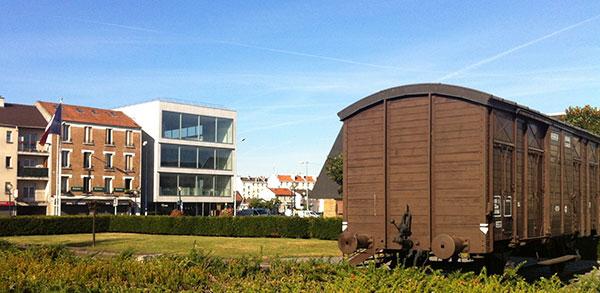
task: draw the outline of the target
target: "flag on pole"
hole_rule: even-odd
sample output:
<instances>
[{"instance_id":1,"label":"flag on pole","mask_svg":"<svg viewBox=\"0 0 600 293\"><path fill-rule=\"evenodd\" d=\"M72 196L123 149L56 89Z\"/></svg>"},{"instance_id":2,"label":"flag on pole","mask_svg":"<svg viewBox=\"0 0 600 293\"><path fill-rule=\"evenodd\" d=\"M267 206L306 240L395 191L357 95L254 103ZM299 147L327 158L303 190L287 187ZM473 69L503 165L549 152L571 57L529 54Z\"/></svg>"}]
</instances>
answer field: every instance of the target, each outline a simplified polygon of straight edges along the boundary
<instances>
[{"instance_id":1,"label":"flag on pole","mask_svg":"<svg viewBox=\"0 0 600 293\"><path fill-rule=\"evenodd\" d=\"M40 145L45 145L49 134L56 134L60 136L61 135L62 113L62 103L59 103L54 114L51 119L44 132L40 139Z\"/></svg>"}]
</instances>

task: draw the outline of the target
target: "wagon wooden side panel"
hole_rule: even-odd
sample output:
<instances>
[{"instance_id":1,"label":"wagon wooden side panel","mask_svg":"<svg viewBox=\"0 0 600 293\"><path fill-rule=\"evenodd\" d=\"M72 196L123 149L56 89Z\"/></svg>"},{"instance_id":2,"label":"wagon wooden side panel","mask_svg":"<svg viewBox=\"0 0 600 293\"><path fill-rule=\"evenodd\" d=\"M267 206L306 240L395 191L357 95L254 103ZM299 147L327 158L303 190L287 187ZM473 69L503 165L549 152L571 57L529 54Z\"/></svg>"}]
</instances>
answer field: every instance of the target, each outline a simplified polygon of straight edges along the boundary
<instances>
[{"instance_id":1,"label":"wagon wooden side panel","mask_svg":"<svg viewBox=\"0 0 600 293\"><path fill-rule=\"evenodd\" d=\"M429 250L431 241L430 186L430 130L430 98L426 96L420 96L387 101L387 199L388 212L387 229L391 232L387 236L387 247L391 249L400 249L400 244L394 242L398 229L391 223L392 219L399 225L408 205L412 214L412 237L417 249Z\"/></svg>"},{"instance_id":2,"label":"wagon wooden side panel","mask_svg":"<svg viewBox=\"0 0 600 293\"><path fill-rule=\"evenodd\" d=\"M459 238L465 242L469 252L476 253L486 253L486 235L480 229L480 224L487 223L486 214L486 206L487 202L485 178L486 173L486 152L487 142L486 119L487 111L485 107L454 98L448 98L440 96L434 96L432 110L432 152L431 175L432 192L431 196L432 208L432 237L444 234Z\"/></svg>"},{"instance_id":3,"label":"wagon wooden side panel","mask_svg":"<svg viewBox=\"0 0 600 293\"><path fill-rule=\"evenodd\" d=\"M344 148L344 162L347 174L345 174L345 199L346 219L349 223L348 228L351 233L372 235L374 248L383 248L385 236L385 216L384 163L384 110L382 104L370 108L345 121L345 132L346 136Z\"/></svg>"}]
</instances>

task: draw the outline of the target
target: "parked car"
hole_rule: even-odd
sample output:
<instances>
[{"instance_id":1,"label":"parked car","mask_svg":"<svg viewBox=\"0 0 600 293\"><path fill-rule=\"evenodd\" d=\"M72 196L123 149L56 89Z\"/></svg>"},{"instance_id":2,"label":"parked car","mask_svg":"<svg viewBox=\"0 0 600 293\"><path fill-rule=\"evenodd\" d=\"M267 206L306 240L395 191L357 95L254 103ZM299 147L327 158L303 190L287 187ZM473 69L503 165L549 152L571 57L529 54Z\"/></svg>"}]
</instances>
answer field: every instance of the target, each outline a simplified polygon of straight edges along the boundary
<instances>
[{"instance_id":1,"label":"parked car","mask_svg":"<svg viewBox=\"0 0 600 293\"><path fill-rule=\"evenodd\" d=\"M297 210L299 211L295 211L295 215L302 218L309 218L313 217L315 218L320 217L320 215L313 211L301 210Z\"/></svg>"},{"instance_id":2,"label":"parked car","mask_svg":"<svg viewBox=\"0 0 600 293\"><path fill-rule=\"evenodd\" d=\"M263 208L251 208L249 209L241 210L237 212L237 216L267 216L271 215L271 211L269 209Z\"/></svg>"}]
</instances>

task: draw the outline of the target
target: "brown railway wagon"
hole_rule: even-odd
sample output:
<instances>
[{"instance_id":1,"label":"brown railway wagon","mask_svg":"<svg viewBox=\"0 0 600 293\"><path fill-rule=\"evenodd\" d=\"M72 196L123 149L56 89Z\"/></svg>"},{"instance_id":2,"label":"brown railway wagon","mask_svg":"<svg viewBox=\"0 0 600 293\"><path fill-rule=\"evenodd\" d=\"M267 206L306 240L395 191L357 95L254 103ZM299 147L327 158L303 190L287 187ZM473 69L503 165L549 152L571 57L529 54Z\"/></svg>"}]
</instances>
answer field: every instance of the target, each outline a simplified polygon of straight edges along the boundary
<instances>
[{"instance_id":1,"label":"brown railway wagon","mask_svg":"<svg viewBox=\"0 0 600 293\"><path fill-rule=\"evenodd\" d=\"M578 254L587 258L595 258L595 237L598 226L598 194L600 190L599 149L600 137L509 101L476 90L444 84L415 84L388 89L367 97L342 110L338 115L343 122L344 192L344 219L346 230L340 235L339 246L352 262L359 263L374 255L384 253L394 259L411 257L413 262L433 256L443 259L473 258L505 260L507 255L534 255L539 258L554 258L568 254Z\"/></svg>"}]
</instances>

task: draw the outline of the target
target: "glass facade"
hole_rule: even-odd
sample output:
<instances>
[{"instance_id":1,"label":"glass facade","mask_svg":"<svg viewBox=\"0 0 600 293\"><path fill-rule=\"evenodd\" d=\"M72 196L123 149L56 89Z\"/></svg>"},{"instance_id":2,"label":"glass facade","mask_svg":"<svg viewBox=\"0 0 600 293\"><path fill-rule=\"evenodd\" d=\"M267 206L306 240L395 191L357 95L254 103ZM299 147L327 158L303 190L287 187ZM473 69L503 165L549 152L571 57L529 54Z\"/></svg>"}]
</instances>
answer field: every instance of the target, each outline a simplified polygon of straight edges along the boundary
<instances>
[{"instance_id":1,"label":"glass facade","mask_svg":"<svg viewBox=\"0 0 600 293\"><path fill-rule=\"evenodd\" d=\"M197 175L191 174L175 174L161 173L159 183L159 192L161 196L177 196L178 188L180 188L182 196L232 196L231 182L232 176L220 175L213 175L201 174Z\"/></svg>"},{"instance_id":2,"label":"glass facade","mask_svg":"<svg viewBox=\"0 0 600 293\"><path fill-rule=\"evenodd\" d=\"M179 155L179 150L178 146L174 145L161 144L161 166L168 167L178 167Z\"/></svg>"},{"instance_id":3,"label":"glass facade","mask_svg":"<svg viewBox=\"0 0 600 293\"><path fill-rule=\"evenodd\" d=\"M180 155L180 162L179 164L181 168L196 168L198 167L197 160L198 152L196 147L182 146L179 147Z\"/></svg>"},{"instance_id":4,"label":"glass facade","mask_svg":"<svg viewBox=\"0 0 600 293\"><path fill-rule=\"evenodd\" d=\"M216 118L214 117L202 116L200 118L200 133L199 140L209 142L216 142L215 137L215 131L217 126L216 123Z\"/></svg>"},{"instance_id":5,"label":"glass facade","mask_svg":"<svg viewBox=\"0 0 600 293\"><path fill-rule=\"evenodd\" d=\"M163 135L161 135L165 138L175 138L179 139L180 137L180 131L179 133L180 125L180 114L176 113L168 112L163 112L162 119L162 131Z\"/></svg>"},{"instance_id":6,"label":"glass facade","mask_svg":"<svg viewBox=\"0 0 600 293\"><path fill-rule=\"evenodd\" d=\"M233 120L226 118L220 118L209 116L202 116L190 114L163 111L162 116L162 137L172 139L194 140L197 141L224 143L233 144Z\"/></svg>"},{"instance_id":7,"label":"glass facade","mask_svg":"<svg viewBox=\"0 0 600 293\"><path fill-rule=\"evenodd\" d=\"M232 151L228 149L216 149L216 169L219 170L232 170Z\"/></svg>"},{"instance_id":8,"label":"glass facade","mask_svg":"<svg viewBox=\"0 0 600 293\"><path fill-rule=\"evenodd\" d=\"M177 195L177 185L178 187L177 179L178 179L176 174L160 174L160 195Z\"/></svg>"},{"instance_id":9,"label":"glass facade","mask_svg":"<svg viewBox=\"0 0 600 293\"><path fill-rule=\"evenodd\" d=\"M201 147L186 146L166 144L161 144L161 167L193 168L215 170L232 170L232 150L228 149Z\"/></svg>"},{"instance_id":10,"label":"glass facade","mask_svg":"<svg viewBox=\"0 0 600 293\"><path fill-rule=\"evenodd\" d=\"M203 147L199 147L198 150L198 160L199 164L198 168L205 169L215 169L215 149Z\"/></svg>"},{"instance_id":11,"label":"glass facade","mask_svg":"<svg viewBox=\"0 0 600 293\"><path fill-rule=\"evenodd\" d=\"M199 131L198 133L198 131L200 128L198 124L198 116L189 114L181 114L181 139L190 140L198 140Z\"/></svg>"},{"instance_id":12,"label":"glass facade","mask_svg":"<svg viewBox=\"0 0 600 293\"><path fill-rule=\"evenodd\" d=\"M217 118L217 136L216 141L219 143L229 143L229 144L233 143L233 123L232 119L221 118Z\"/></svg>"}]
</instances>

